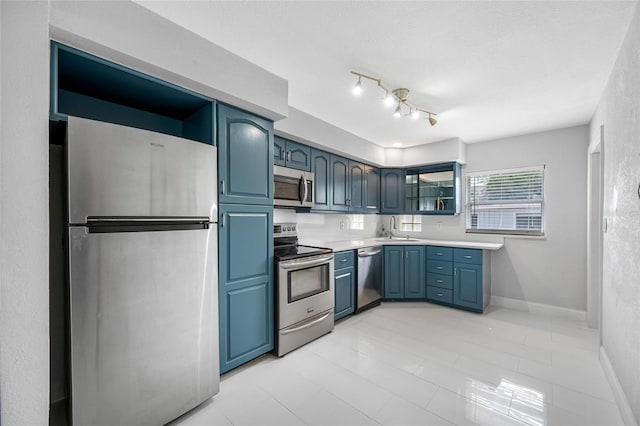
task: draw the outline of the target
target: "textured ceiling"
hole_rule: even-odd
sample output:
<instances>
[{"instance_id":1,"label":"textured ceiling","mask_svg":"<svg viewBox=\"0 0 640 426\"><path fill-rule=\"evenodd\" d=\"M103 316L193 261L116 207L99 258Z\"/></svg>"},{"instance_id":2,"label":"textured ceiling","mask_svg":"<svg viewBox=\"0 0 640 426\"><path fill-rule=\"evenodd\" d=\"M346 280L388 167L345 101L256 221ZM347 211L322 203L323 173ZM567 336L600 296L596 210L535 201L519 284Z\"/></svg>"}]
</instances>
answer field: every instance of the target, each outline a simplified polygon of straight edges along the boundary
<instances>
[{"instance_id":1,"label":"textured ceiling","mask_svg":"<svg viewBox=\"0 0 640 426\"><path fill-rule=\"evenodd\" d=\"M636 1L410 1L230 1L138 1L144 6L289 81L289 105L384 147L417 145L457 137L467 142L476 142L512 135L588 123L601 95L636 6ZM438 113L439 124L431 128L426 121L392 117L391 110L381 104L382 93L373 82L363 81L364 93L356 98L350 91L356 81L351 69L381 78L387 88L405 87L411 90L410 103Z\"/></svg>"}]
</instances>

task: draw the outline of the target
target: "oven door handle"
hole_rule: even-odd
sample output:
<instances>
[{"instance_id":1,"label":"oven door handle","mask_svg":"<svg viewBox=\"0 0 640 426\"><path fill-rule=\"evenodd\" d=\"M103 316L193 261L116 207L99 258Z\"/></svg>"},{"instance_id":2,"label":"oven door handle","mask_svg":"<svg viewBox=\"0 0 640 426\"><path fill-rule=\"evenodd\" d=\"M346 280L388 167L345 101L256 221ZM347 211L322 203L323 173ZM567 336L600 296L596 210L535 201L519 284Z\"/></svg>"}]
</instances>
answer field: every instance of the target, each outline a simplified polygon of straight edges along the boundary
<instances>
[{"instance_id":1,"label":"oven door handle","mask_svg":"<svg viewBox=\"0 0 640 426\"><path fill-rule=\"evenodd\" d=\"M325 320L328 316L333 314L333 309L331 309L325 314L321 317L313 320L309 322L293 328L287 329L280 331L280 335L284 335L296 332L310 327Z\"/></svg>"},{"instance_id":2,"label":"oven door handle","mask_svg":"<svg viewBox=\"0 0 640 426\"><path fill-rule=\"evenodd\" d=\"M297 269L305 267L315 266L320 265L326 263L332 259L333 255L328 256L304 262L295 262L290 264L285 262L280 262L279 267L286 270L291 269Z\"/></svg>"}]
</instances>

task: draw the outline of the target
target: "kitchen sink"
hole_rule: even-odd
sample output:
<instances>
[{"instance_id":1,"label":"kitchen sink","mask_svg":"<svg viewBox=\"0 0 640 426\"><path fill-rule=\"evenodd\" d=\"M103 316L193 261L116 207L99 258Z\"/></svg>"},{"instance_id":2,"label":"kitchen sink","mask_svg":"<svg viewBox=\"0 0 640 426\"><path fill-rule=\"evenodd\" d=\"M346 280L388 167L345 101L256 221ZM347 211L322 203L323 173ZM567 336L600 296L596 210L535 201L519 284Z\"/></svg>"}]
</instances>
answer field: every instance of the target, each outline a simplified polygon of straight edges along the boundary
<instances>
[{"instance_id":1,"label":"kitchen sink","mask_svg":"<svg viewBox=\"0 0 640 426\"><path fill-rule=\"evenodd\" d=\"M406 237L379 237L381 238L376 238L377 241L407 241L412 242L419 241L418 239Z\"/></svg>"}]
</instances>

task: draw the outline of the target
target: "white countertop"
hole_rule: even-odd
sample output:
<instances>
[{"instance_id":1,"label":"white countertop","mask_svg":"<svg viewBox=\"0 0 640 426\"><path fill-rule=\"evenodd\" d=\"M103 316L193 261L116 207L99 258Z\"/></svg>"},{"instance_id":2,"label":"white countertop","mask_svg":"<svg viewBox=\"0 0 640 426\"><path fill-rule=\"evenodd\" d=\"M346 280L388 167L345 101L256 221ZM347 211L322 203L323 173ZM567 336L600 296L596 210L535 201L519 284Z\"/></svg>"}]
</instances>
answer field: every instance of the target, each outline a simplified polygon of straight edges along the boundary
<instances>
[{"instance_id":1,"label":"white countertop","mask_svg":"<svg viewBox=\"0 0 640 426\"><path fill-rule=\"evenodd\" d=\"M301 244L305 244L330 248L337 252L340 251L356 249L366 247L389 245L423 245L444 246L464 248L470 248L488 250L500 250L504 245L504 243L490 242L466 241L443 240L429 239L410 239L408 240L401 238L390 240L386 238L378 237L359 240L325 241L326 242L314 241L302 241Z\"/></svg>"}]
</instances>

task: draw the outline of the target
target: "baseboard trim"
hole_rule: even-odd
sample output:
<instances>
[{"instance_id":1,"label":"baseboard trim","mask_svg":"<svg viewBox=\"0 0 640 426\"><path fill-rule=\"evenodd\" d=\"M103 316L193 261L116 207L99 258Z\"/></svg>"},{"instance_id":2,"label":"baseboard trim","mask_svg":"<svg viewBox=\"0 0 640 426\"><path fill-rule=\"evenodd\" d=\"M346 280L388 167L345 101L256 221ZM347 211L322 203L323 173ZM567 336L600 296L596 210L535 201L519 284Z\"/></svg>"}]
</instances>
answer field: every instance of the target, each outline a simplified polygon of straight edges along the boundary
<instances>
[{"instance_id":1,"label":"baseboard trim","mask_svg":"<svg viewBox=\"0 0 640 426\"><path fill-rule=\"evenodd\" d=\"M610 385L613 392L614 398L620 412L624 425L629 426L638 426L638 422L636 420L633 412L615 372L603 346L600 346L600 362L607 380Z\"/></svg>"},{"instance_id":2,"label":"baseboard trim","mask_svg":"<svg viewBox=\"0 0 640 426\"><path fill-rule=\"evenodd\" d=\"M545 315L551 315L573 320L586 321L586 311L575 310L567 308L515 299L492 295L490 301L490 305L511 309Z\"/></svg>"}]
</instances>

